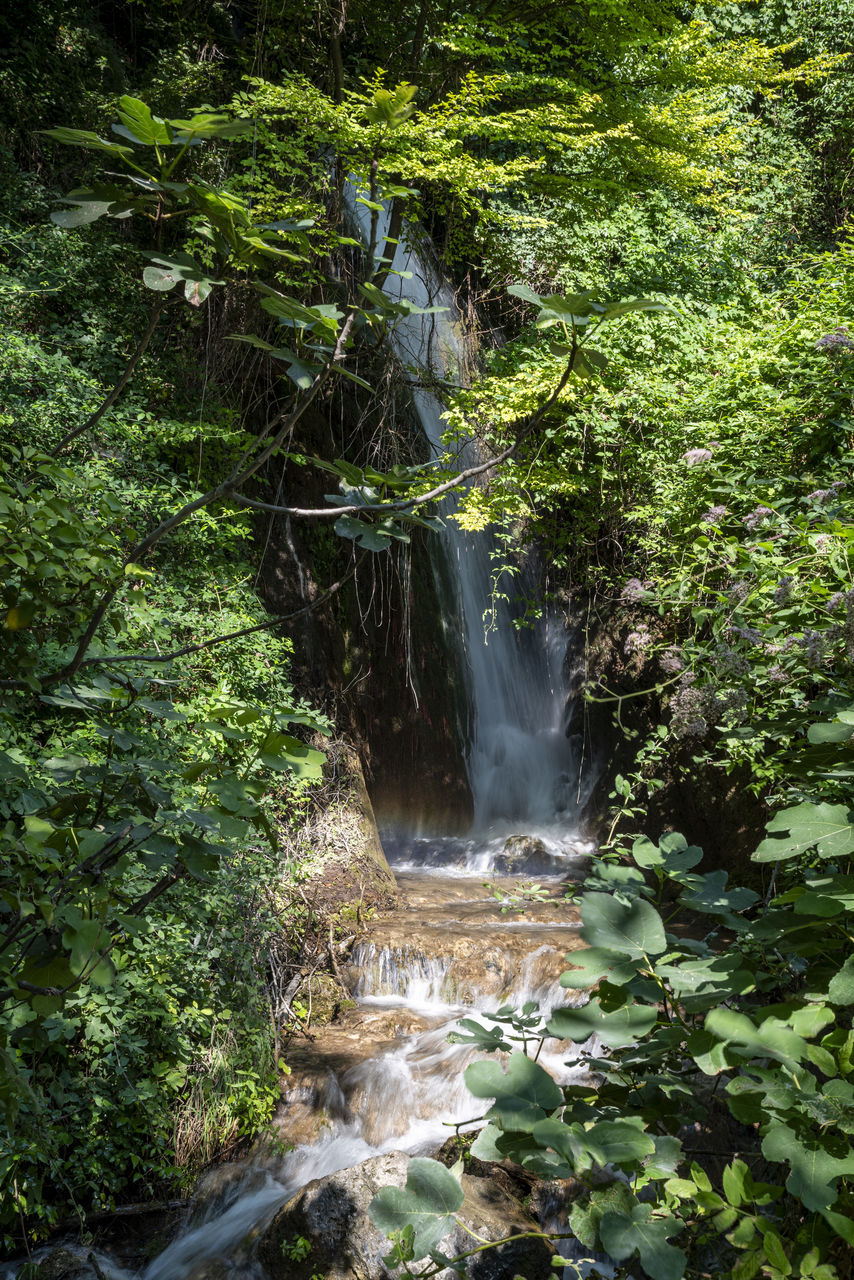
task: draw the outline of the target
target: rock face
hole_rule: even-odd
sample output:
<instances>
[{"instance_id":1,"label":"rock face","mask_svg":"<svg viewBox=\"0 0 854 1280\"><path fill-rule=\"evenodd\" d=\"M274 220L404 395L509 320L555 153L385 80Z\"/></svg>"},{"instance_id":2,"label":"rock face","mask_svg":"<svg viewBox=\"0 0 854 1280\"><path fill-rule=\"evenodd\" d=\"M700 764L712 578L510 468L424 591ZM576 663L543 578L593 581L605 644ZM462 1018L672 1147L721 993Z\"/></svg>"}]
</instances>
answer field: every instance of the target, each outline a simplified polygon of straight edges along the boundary
<instances>
[{"instance_id":1,"label":"rock face","mask_svg":"<svg viewBox=\"0 0 854 1280\"><path fill-rule=\"evenodd\" d=\"M389 1242L370 1221L367 1208L380 1187L405 1185L409 1156L391 1152L306 1185L277 1214L263 1236L258 1256L269 1280L383 1280L393 1276L381 1260L389 1250ZM463 1175L464 1203L457 1217L484 1239L494 1240L539 1227L512 1195L491 1180ZM552 1274L550 1265L551 1251L543 1240L517 1241L494 1250L486 1250L470 1267L471 1280L511 1280L518 1275L527 1280L545 1280ZM458 1226L438 1246L450 1257L473 1248L472 1236ZM307 1253L304 1241L311 1243Z\"/></svg>"},{"instance_id":2,"label":"rock face","mask_svg":"<svg viewBox=\"0 0 854 1280\"><path fill-rule=\"evenodd\" d=\"M309 894L313 908L323 917L340 912L361 927L361 912L372 908L392 906L396 899L396 883L385 856L358 754L351 745L340 739L330 742L320 738L316 745L324 751L323 782L317 794L318 809L301 830L300 843L303 853L309 850L322 861L320 870L310 883Z\"/></svg>"}]
</instances>

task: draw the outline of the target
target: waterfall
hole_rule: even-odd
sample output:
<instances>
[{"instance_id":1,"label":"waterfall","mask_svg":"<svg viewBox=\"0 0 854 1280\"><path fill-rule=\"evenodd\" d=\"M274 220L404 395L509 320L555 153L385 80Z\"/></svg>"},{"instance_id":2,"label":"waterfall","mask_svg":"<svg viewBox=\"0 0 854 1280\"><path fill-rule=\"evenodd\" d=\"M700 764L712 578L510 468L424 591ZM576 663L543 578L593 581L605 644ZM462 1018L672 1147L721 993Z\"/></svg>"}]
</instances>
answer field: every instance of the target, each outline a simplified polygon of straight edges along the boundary
<instances>
[{"instance_id":1,"label":"waterfall","mask_svg":"<svg viewBox=\"0 0 854 1280\"><path fill-rule=\"evenodd\" d=\"M455 500L452 496L440 508L446 525L439 541L451 569L468 697L467 772L474 805L474 830L480 834L554 833L556 827L571 829L587 796L581 785L581 744L577 738L567 738L564 665L571 638L557 616L547 612L533 626L518 628L525 577L505 570L495 578L492 563L497 544L491 532L466 533L453 518ZM402 316L389 339L397 358L419 378L412 390L414 406L434 457L442 455L443 403L426 382L461 385L468 364L463 322L451 287L444 277L428 239L409 225L398 244L382 290L391 301L405 300L421 308L442 308L437 312ZM370 237L370 212L352 197L350 209L360 235L367 242ZM388 211L378 215L375 235L381 246L389 225ZM478 460L471 441L459 455L462 466Z\"/></svg>"}]
</instances>

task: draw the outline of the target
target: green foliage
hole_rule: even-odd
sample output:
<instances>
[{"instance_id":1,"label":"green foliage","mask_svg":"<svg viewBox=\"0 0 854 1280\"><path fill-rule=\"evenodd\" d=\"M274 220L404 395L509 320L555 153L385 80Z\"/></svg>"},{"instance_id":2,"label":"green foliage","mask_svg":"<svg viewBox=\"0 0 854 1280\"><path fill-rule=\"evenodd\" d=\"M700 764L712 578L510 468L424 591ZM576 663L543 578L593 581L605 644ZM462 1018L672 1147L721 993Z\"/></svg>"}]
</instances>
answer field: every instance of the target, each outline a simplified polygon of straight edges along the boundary
<instances>
[{"instance_id":1,"label":"green foliage","mask_svg":"<svg viewBox=\"0 0 854 1280\"><path fill-rule=\"evenodd\" d=\"M411 1228L412 1233L407 1242L411 1251L410 1258L415 1260L428 1256L453 1227L456 1213L463 1203L463 1191L460 1183L453 1173L437 1162L429 1159L415 1158L408 1163L406 1186L402 1189L389 1187L381 1189L370 1203L370 1216L375 1225L387 1234Z\"/></svg>"},{"instance_id":2,"label":"green foliage","mask_svg":"<svg viewBox=\"0 0 854 1280\"><path fill-rule=\"evenodd\" d=\"M471 1153L485 1159L511 1159L543 1177L576 1179L587 1186L587 1195L575 1203L571 1224L587 1247L598 1247L629 1268L636 1257L649 1274L677 1279L695 1273L706 1250L713 1248L720 1274L742 1276L750 1260L789 1274L833 1276L834 1237L851 1244L854 1172L850 1141L854 1126L848 963L854 904L841 897L829 917L802 848L800 869L781 863L792 882L756 910L757 894L741 889L726 891L723 872L698 873L696 854L679 835L669 834L657 846L642 837L624 864L644 873L608 894L601 892L601 869L594 870L581 897L582 935L590 950L570 954L569 987L598 985L597 995L580 1007L557 1007L547 1024L532 1028L533 1007L501 1015L503 1024L524 1034L526 1053L512 1052L504 1065L484 1059L466 1069L466 1082L475 1097L495 1099ZM764 1160L783 1166L784 1187L755 1182L744 1159L736 1158L711 1177L684 1146L686 1125L720 1126L725 1106L741 1125L745 1151L758 1139ZM599 1077L560 1088L528 1053L550 1036L586 1043L582 1057ZM513 1046L469 1018L465 1039L488 1051ZM596 1188L604 1169L622 1170L629 1178L608 1202ZM768 825L789 830L808 820L797 805ZM838 880L846 886L850 848L837 853ZM714 1092L697 1086L697 1073L724 1081ZM821 842L824 825L806 826L805 844ZM411 1220L404 1215L393 1224L400 1231Z\"/></svg>"}]
</instances>

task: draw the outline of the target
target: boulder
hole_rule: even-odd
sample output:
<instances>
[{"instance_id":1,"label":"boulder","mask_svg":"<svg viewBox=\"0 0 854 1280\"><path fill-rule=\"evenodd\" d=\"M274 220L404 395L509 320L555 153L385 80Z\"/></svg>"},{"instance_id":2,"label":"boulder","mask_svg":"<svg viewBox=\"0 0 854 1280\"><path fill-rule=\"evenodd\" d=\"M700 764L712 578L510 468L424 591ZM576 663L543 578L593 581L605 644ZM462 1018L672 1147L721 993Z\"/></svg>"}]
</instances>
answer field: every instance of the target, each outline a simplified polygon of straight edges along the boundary
<instances>
[{"instance_id":1,"label":"boulder","mask_svg":"<svg viewBox=\"0 0 854 1280\"><path fill-rule=\"evenodd\" d=\"M353 1167L306 1184L276 1215L260 1241L258 1257L269 1280L386 1280L395 1275L381 1261L390 1248L387 1238L372 1223L367 1212L374 1195L382 1186L404 1186L410 1157L400 1152L376 1156ZM537 1231L537 1225L508 1191L489 1179L463 1175L462 1183L465 1199L457 1217L482 1239L497 1240L526 1230ZM477 1256L469 1267L470 1280L544 1280L553 1275L550 1264L552 1252L545 1240L520 1240ZM449 1257L473 1248L472 1235L457 1226L438 1246Z\"/></svg>"},{"instance_id":2,"label":"boulder","mask_svg":"<svg viewBox=\"0 0 854 1280\"><path fill-rule=\"evenodd\" d=\"M495 873L505 875L523 874L540 875L553 869L554 859L541 839L533 836L515 835L508 838L501 853L495 857L493 869Z\"/></svg>"},{"instance_id":3,"label":"boulder","mask_svg":"<svg viewBox=\"0 0 854 1280\"><path fill-rule=\"evenodd\" d=\"M89 1264L89 1250L79 1246L69 1246L61 1245L51 1249L39 1258L35 1273L38 1280L71 1280L71 1277L90 1277L95 1274Z\"/></svg>"}]
</instances>

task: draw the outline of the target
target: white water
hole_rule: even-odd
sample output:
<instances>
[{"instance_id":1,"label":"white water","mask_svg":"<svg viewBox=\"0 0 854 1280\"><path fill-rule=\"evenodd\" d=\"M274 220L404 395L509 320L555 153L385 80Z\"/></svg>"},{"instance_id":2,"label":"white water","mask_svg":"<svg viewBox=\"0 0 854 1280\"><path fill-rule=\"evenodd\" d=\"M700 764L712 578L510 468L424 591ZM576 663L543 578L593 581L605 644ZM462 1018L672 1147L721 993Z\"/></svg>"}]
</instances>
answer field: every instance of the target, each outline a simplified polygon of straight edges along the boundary
<instances>
[{"instance_id":1,"label":"white water","mask_svg":"<svg viewBox=\"0 0 854 1280\"><path fill-rule=\"evenodd\" d=\"M564 666L571 637L558 617L547 613L532 628L515 626L524 609L524 574L505 570L495 578L492 565L497 542L489 532L466 533L453 518L454 498L443 503L445 550L452 569L469 697L467 772L474 805L474 832L494 836L559 828L561 839L572 826L588 795L593 776L584 779L578 741L568 739ZM463 325L453 291L442 275L429 241L415 242L419 229L405 228L383 288L390 301L405 300L420 308L443 308L438 314L409 315L398 320L390 342L400 362L414 372L413 403L435 458L443 455L443 406L440 397L423 385L425 374L452 387L466 381L467 354ZM370 240L370 211L353 201L350 210L364 241ZM478 460L474 444L467 445L458 458L462 468ZM381 247L388 228L387 212L377 218L376 237Z\"/></svg>"},{"instance_id":2,"label":"white water","mask_svg":"<svg viewBox=\"0 0 854 1280\"><path fill-rule=\"evenodd\" d=\"M433 1154L459 1123L464 1132L472 1118L490 1104L474 1100L463 1082L465 1066L482 1054L467 1045L449 1044L448 1037L461 1018L496 1008L504 999L478 1000L475 1008L451 1004L442 991L442 965L428 961L397 964L393 957L382 957L378 972L368 943L361 956L353 957L363 973L354 993L362 1006L382 1005L404 1007L437 1020L439 1024L407 1037L386 1052L352 1067L339 1079L324 1082L328 1108L340 1115L314 1144L300 1147L281 1159L265 1157L248 1165L241 1179L234 1182L232 1202L216 1197L202 1221L190 1226L140 1274L143 1280L201 1280L205 1261L228 1258L230 1275L237 1280L254 1280L261 1275L252 1258L252 1242L282 1204L307 1183L386 1152L403 1151L412 1154ZM566 992L552 981L538 987L532 978L537 953L535 949L522 965L510 995L514 1000L539 999L544 1010L566 1000ZM582 1049L547 1041L539 1060L560 1082L569 1084L587 1069L574 1065ZM126 1273L114 1280L129 1280Z\"/></svg>"}]
</instances>

